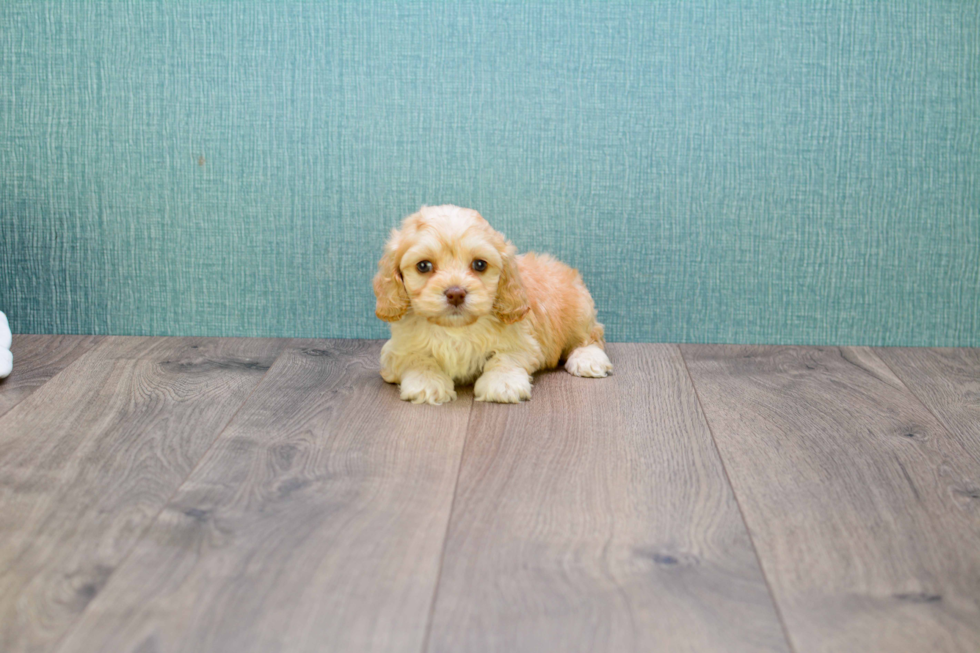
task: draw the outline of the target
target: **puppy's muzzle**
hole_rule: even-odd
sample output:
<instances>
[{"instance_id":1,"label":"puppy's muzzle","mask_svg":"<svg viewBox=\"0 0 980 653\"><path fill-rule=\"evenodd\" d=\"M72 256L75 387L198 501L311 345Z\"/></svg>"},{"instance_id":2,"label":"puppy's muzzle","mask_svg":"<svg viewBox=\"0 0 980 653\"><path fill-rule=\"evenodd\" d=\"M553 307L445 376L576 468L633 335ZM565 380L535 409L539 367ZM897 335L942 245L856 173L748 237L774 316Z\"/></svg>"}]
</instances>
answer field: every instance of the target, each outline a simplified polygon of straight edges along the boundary
<instances>
[{"instance_id":1,"label":"puppy's muzzle","mask_svg":"<svg viewBox=\"0 0 980 653\"><path fill-rule=\"evenodd\" d=\"M455 307L462 305L465 301L467 291L459 286L454 286L447 289L444 293L449 304Z\"/></svg>"}]
</instances>

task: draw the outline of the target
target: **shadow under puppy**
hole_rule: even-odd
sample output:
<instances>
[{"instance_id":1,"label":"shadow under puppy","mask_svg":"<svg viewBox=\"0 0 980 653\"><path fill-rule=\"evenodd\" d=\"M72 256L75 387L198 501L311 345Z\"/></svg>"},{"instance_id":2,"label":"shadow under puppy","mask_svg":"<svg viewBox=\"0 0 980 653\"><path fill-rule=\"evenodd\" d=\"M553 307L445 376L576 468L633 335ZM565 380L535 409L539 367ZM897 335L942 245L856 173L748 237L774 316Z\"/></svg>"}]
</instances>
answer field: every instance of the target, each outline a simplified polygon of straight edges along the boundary
<instances>
[{"instance_id":1,"label":"shadow under puppy","mask_svg":"<svg viewBox=\"0 0 980 653\"><path fill-rule=\"evenodd\" d=\"M393 230L373 281L377 317L391 323L392 336L381 351L381 374L385 381L399 384L401 399L418 403L440 404L456 399L454 384L474 383L475 398L480 401L515 403L530 398L533 372L554 367L563 359L567 371L579 377L605 377L613 368L604 350L604 327L598 322L594 303L578 272L547 255L527 254L517 257L515 248L475 210L446 205L422 208L405 219L400 230Z\"/></svg>"}]
</instances>

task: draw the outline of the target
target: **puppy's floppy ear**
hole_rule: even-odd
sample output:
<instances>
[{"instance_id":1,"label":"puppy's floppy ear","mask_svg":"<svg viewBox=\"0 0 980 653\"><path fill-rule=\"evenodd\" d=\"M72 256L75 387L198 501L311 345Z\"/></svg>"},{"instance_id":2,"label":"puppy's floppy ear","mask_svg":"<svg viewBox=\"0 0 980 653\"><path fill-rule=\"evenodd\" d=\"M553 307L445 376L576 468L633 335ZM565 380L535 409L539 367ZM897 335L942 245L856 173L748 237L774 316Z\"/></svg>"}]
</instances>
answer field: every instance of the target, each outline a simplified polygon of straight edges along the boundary
<instances>
[{"instance_id":1,"label":"puppy's floppy ear","mask_svg":"<svg viewBox=\"0 0 980 653\"><path fill-rule=\"evenodd\" d=\"M507 242L501 249L502 261L502 268L498 283L497 292L493 307L493 313L505 324L515 323L523 319L529 310L528 299L517 268L515 257L516 249L511 243Z\"/></svg>"},{"instance_id":2,"label":"puppy's floppy ear","mask_svg":"<svg viewBox=\"0 0 980 653\"><path fill-rule=\"evenodd\" d=\"M406 313L410 305L410 301L405 289L399 267L401 255L399 251L399 234L397 230L392 230L391 236L385 247L385 252L378 264L378 271L373 280L373 288L377 299L376 308L376 316L383 321L392 322L400 320Z\"/></svg>"}]
</instances>

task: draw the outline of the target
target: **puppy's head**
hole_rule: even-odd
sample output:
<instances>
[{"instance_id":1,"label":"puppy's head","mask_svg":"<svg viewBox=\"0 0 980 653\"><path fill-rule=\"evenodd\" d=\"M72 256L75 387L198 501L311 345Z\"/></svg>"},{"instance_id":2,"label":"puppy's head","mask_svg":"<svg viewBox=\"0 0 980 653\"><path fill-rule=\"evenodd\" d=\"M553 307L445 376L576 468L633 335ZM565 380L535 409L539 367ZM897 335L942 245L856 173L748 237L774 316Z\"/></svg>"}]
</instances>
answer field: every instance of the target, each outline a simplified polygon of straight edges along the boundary
<instances>
[{"instance_id":1,"label":"puppy's head","mask_svg":"<svg viewBox=\"0 0 980 653\"><path fill-rule=\"evenodd\" d=\"M474 210L446 205L424 208L405 219L400 230L393 230L373 283L377 299L376 316L390 323L401 319L409 310L440 326L467 326L492 313L503 322L510 324L521 320L530 308L514 260L515 248Z\"/></svg>"}]
</instances>

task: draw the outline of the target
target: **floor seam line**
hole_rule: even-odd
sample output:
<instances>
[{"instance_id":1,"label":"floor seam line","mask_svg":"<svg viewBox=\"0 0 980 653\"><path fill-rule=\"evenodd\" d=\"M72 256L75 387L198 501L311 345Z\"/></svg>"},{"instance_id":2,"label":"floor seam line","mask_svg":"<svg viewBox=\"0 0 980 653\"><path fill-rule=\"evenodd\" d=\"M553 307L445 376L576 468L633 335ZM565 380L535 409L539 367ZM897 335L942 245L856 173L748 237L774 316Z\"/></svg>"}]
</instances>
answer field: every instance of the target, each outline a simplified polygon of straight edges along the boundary
<instances>
[{"instance_id":1,"label":"floor seam line","mask_svg":"<svg viewBox=\"0 0 980 653\"><path fill-rule=\"evenodd\" d=\"M694 391L699 410L711 437L712 443L723 472L727 484L731 492L747 535L751 544L760 573L766 585L775 612L780 624L790 651L794 653L796 650L783 614L769 578L761 561L757 546L737 493L733 484L724 459L722 455L695 382L682 349L681 345L674 345L681 359L690 384Z\"/></svg>"},{"instance_id":2,"label":"floor seam line","mask_svg":"<svg viewBox=\"0 0 980 653\"><path fill-rule=\"evenodd\" d=\"M97 602L118 572L128 560L143 539L173 499L201 464L252 396L287 349L288 344L278 353L273 361L226 423L222 425L214 439L167 499L162 503L161 507L148 522L125 555L121 558L107 578L105 583L96 595L83 609L75 619L73 623L49 650L55 653L59 651L70 634L77 628L85 613L89 610L93 603ZM287 342L292 342L296 339L288 339Z\"/></svg>"},{"instance_id":3,"label":"floor seam line","mask_svg":"<svg viewBox=\"0 0 980 653\"><path fill-rule=\"evenodd\" d=\"M471 401L464 432L463 443L461 447L452 497L439 558L439 563L423 641L419 653L426 653L429 647L436 603L440 588L447 544L459 486L466 446L468 442L469 430L476 402L474 397Z\"/></svg>"},{"instance_id":4,"label":"floor seam line","mask_svg":"<svg viewBox=\"0 0 980 653\"><path fill-rule=\"evenodd\" d=\"M103 348L108 340L111 336L87 336L90 337L97 337L101 340L93 345L92 348L80 355L63 368L36 387L1 414L0 412L0 418L3 418L17 408L23 402L31 398L37 392L49 383L77 364L83 359ZM35 335L33 334L15 334L18 335ZM1 384L4 379L0 379ZM48 334L39 334L43 336Z\"/></svg>"},{"instance_id":5,"label":"floor seam line","mask_svg":"<svg viewBox=\"0 0 980 653\"><path fill-rule=\"evenodd\" d=\"M908 385L895 369L888 363L886 359L879 355L875 347L868 347L869 351L890 370L903 387L936 421L946 433L950 441L954 442L972 458L980 464L980 456L976 455L968 448L961 443L959 437L954 434L950 429L947 423L936 414Z\"/></svg>"}]
</instances>

